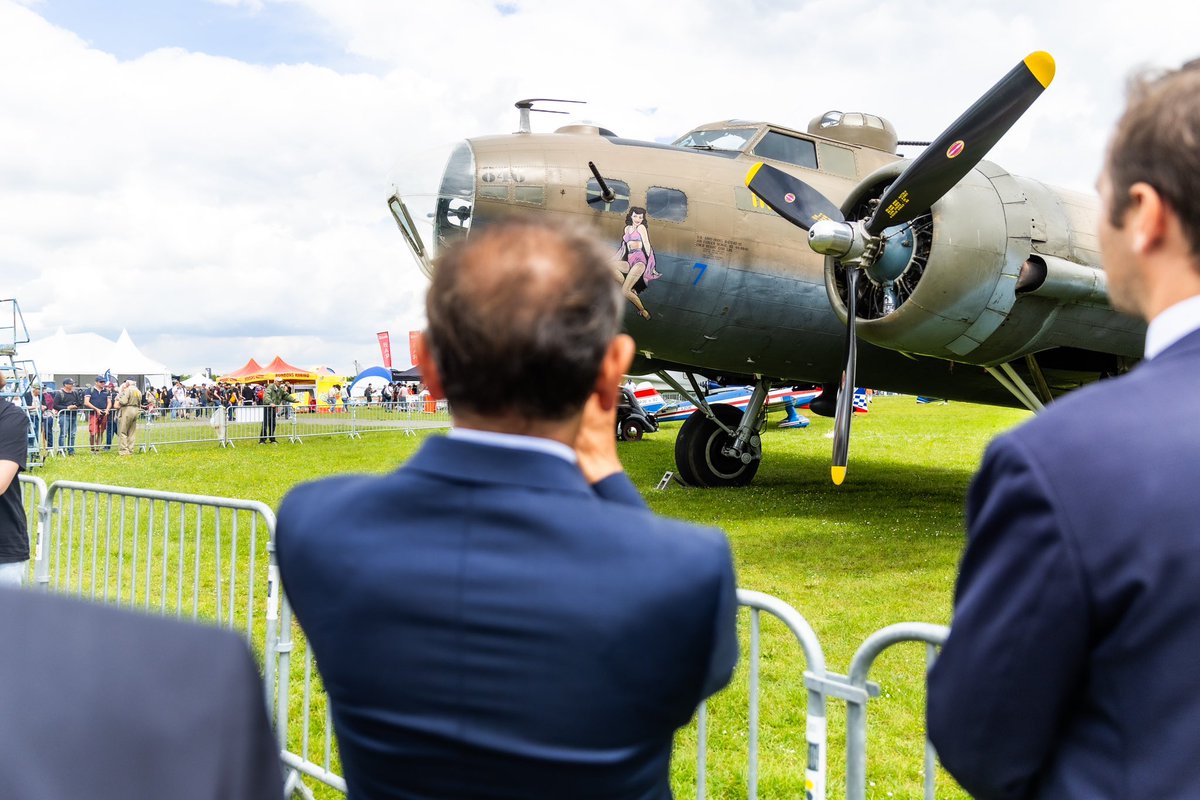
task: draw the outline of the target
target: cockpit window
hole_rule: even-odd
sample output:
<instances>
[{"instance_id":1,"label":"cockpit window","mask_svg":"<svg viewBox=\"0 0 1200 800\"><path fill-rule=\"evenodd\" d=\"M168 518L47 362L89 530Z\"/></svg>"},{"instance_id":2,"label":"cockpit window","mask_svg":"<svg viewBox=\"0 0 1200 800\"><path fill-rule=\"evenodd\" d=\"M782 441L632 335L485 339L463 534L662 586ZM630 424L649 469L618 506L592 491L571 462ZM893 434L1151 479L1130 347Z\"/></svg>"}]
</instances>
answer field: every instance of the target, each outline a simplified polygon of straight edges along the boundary
<instances>
[{"instance_id":1,"label":"cockpit window","mask_svg":"<svg viewBox=\"0 0 1200 800\"><path fill-rule=\"evenodd\" d=\"M784 162L813 169L817 169L817 161L815 144L809 140L787 135L774 131L770 131L764 137L754 148L753 154L760 157Z\"/></svg>"},{"instance_id":2,"label":"cockpit window","mask_svg":"<svg viewBox=\"0 0 1200 800\"><path fill-rule=\"evenodd\" d=\"M757 133L758 128L737 128L733 129L707 130L695 130L673 143L677 146L688 147L700 149L742 151L746 145Z\"/></svg>"},{"instance_id":3,"label":"cockpit window","mask_svg":"<svg viewBox=\"0 0 1200 800\"><path fill-rule=\"evenodd\" d=\"M646 210L649 217L662 220L680 222L687 218L687 197L682 191L661 187L651 187L647 189L646 200Z\"/></svg>"},{"instance_id":4,"label":"cockpit window","mask_svg":"<svg viewBox=\"0 0 1200 800\"><path fill-rule=\"evenodd\" d=\"M590 178L586 185L586 201L591 210L621 213L626 213L630 205L629 198L630 193L628 184L623 181L605 177L605 182L615 196L612 202L605 202L600 186L595 178Z\"/></svg>"},{"instance_id":5,"label":"cockpit window","mask_svg":"<svg viewBox=\"0 0 1200 800\"><path fill-rule=\"evenodd\" d=\"M819 124L820 128L834 127L840 125L844 116L841 111L832 110L825 113L821 118Z\"/></svg>"}]
</instances>

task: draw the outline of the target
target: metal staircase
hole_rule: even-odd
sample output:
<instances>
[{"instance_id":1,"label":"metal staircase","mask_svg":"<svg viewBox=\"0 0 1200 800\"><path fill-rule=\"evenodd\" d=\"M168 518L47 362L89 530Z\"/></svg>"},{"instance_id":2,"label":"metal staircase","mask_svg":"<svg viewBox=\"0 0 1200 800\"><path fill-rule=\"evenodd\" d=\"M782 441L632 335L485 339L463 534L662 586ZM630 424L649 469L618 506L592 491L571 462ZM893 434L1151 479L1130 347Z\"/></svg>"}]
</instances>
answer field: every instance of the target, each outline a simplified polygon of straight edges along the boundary
<instances>
[{"instance_id":1,"label":"metal staircase","mask_svg":"<svg viewBox=\"0 0 1200 800\"><path fill-rule=\"evenodd\" d=\"M41 442L42 418L40 395L35 391L31 391L32 384L38 381L38 373L32 360L19 358L18 345L30 342L28 331L16 298L0 300L0 372L6 379L4 388L0 390L0 399L13 403L23 408L29 417L28 449L27 468L39 466L43 463L43 450ZM33 404L27 403L26 392L33 394Z\"/></svg>"}]
</instances>

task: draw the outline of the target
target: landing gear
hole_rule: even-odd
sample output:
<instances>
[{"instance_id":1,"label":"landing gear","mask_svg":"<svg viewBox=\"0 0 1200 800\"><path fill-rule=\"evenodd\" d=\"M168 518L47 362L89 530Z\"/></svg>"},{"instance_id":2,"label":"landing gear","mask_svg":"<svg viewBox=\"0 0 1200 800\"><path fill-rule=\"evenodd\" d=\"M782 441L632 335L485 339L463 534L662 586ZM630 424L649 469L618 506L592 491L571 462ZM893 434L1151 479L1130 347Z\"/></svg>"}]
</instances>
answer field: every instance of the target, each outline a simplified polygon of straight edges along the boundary
<instances>
[{"instance_id":1,"label":"landing gear","mask_svg":"<svg viewBox=\"0 0 1200 800\"><path fill-rule=\"evenodd\" d=\"M680 430L676 441L675 456L678 476L686 485L703 488L736 487L748 485L756 474L761 460L761 441L757 432L750 436L745 450L738 455L732 449L736 436L736 430L743 418L743 411L730 405L715 405L711 407L716 422L698 411L686 420Z\"/></svg>"},{"instance_id":2,"label":"landing gear","mask_svg":"<svg viewBox=\"0 0 1200 800\"><path fill-rule=\"evenodd\" d=\"M771 384L763 379L755 387L744 412L734 406L725 404L703 405L684 422L676 440L675 457L678 477L687 485L706 488L747 486L756 474L762 457L760 432L765 423L764 404Z\"/></svg>"}]
</instances>

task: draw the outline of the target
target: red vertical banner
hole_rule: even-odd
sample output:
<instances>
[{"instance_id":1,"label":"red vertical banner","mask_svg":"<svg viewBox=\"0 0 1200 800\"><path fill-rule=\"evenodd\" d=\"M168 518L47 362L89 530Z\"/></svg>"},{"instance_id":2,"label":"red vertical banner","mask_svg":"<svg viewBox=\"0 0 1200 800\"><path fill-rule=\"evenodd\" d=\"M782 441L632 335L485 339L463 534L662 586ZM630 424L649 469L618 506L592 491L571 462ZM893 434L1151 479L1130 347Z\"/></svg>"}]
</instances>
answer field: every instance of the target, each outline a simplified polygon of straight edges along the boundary
<instances>
[{"instance_id":1,"label":"red vertical banner","mask_svg":"<svg viewBox=\"0 0 1200 800\"><path fill-rule=\"evenodd\" d=\"M421 334L420 331L410 331L409 334L410 360L414 366L418 365L417 344Z\"/></svg>"},{"instance_id":2,"label":"red vertical banner","mask_svg":"<svg viewBox=\"0 0 1200 800\"><path fill-rule=\"evenodd\" d=\"M386 331L376 333L381 350L383 366L390 369L392 366L392 359L389 333Z\"/></svg>"}]
</instances>

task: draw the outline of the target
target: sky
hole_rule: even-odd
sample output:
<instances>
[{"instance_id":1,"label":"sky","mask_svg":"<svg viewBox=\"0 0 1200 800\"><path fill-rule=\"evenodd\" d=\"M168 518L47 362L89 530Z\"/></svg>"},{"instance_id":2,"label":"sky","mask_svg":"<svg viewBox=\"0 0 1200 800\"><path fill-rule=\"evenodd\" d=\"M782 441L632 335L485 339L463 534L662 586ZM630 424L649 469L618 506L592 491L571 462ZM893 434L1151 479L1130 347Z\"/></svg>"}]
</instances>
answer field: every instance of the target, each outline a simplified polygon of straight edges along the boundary
<instances>
[{"instance_id":1,"label":"sky","mask_svg":"<svg viewBox=\"0 0 1200 800\"><path fill-rule=\"evenodd\" d=\"M1121 109L1126 78L1137 68L1175 66L1198 55L1191 4L1102 2L784 0L607 0L457 0L453 3L363 0L0 0L0 298L17 297L32 337L91 331L114 339L124 327L145 353L182 373L208 367L220 372L279 355L298 366L330 365L342 373L381 362L375 332L391 331L396 367L407 366L407 332L423 327L423 278L385 206L395 189L425 209L453 144L464 138L517 130L516 100L530 96L587 100L569 116L533 115L535 132L590 120L629 138L668 142L700 123L730 118L763 119L800 129L828 109L875 113L892 120L902 139L932 139L1028 52L1047 49L1057 59L1056 81L987 157L1013 173L1091 192L1110 126Z\"/></svg>"}]
</instances>

